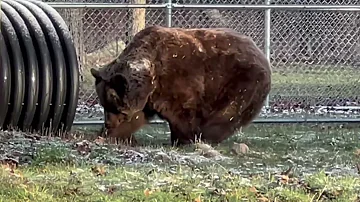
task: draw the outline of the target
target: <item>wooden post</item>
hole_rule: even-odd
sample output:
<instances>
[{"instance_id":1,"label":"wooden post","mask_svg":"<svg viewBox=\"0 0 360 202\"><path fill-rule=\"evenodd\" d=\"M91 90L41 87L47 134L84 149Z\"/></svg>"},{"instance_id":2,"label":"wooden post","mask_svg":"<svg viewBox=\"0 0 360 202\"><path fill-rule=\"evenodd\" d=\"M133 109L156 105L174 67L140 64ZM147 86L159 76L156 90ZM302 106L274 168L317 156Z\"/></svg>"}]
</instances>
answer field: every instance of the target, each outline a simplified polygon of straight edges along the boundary
<instances>
[{"instance_id":1,"label":"wooden post","mask_svg":"<svg viewBox=\"0 0 360 202\"><path fill-rule=\"evenodd\" d=\"M133 10L133 15L132 32L132 36L133 36L143 29L145 28L146 23L145 19L146 13L146 9L144 8L137 8ZM133 2L133 4L146 4L146 0L132 0Z\"/></svg>"}]
</instances>

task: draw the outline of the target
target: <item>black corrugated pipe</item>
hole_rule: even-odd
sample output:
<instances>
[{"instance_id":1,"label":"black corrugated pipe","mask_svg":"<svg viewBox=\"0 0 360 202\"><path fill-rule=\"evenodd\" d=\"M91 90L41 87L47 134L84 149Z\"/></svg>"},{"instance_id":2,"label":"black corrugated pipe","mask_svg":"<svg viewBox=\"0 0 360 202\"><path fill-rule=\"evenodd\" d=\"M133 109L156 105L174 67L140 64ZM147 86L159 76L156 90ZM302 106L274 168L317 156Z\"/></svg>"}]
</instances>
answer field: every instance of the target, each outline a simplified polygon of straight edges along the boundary
<instances>
[{"instance_id":1,"label":"black corrugated pipe","mask_svg":"<svg viewBox=\"0 0 360 202\"><path fill-rule=\"evenodd\" d=\"M35 0L1 0L1 6L0 61L0 128L6 129L15 127L24 130L40 130L51 127L51 131L69 131L73 123L79 94L79 74L77 57L74 45L70 33L66 24L57 11L50 6L43 2Z\"/></svg>"}]
</instances>

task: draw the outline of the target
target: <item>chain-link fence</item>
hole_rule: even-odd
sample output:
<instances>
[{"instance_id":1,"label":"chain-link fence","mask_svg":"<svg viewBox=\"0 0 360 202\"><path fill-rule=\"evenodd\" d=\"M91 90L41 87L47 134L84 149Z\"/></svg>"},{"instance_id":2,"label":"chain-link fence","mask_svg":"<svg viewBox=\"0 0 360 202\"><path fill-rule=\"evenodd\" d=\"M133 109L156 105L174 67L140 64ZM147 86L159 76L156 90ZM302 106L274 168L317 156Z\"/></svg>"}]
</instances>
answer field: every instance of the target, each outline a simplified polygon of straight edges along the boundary
<instances>
[{"instance_id":1,"label":"chain-link fence","mask_svg":"<svg viewBox=\"0 0 360 202\"><path fill-rule=\"evenodd\" d=\"M360 10L360 2L356 0L276 0L267 3L262 0L175 0L171 2L166 0L114 0L88 0L79 2L74 6L52 4L60 13L67 22L72 32L77 49L81 66L81 93L77 111L76 122L98 122L103 118L102 109L98 103L94 87L94 81L88 70L93 67L98 67L112 59L123 50L134 34L143 28L150 25L156 25L191 28L196 27L226 27L234 29L253 38L257 45L262 48L268 56L273 68L273 84L268 103L258 120L286 121L299 120L320 120L360 121ZM85 7L84 3L92 3Z\"/></svg>"}]
</instances>

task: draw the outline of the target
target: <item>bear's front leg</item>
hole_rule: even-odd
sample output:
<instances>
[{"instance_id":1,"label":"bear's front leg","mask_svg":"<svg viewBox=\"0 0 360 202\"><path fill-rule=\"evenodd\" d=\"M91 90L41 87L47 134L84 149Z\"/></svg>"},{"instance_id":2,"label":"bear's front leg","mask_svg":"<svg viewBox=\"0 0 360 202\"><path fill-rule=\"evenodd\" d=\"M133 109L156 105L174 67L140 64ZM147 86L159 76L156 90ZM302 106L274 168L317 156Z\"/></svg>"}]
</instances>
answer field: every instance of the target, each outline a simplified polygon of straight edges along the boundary
<instances>
[{"instance_id":1,"label":"bear's front leg","mask_svg":"<svg viewBox=\"0 0 360 202\"><path fill-rule=\"evenodd\" d=\"M170 102L165 101L161 100L157 100L157 104L154 104L154 108L159 112L158 116L162 119L166 120L168 122L171 134L171 142L172 146L177 146L190 144L196 142L195 140L196 134L199 134L200 128L200 120L202 119L197 118L197 113L195 105L191 108L184 108L183 102L174 103L170 104Z\"/></svg>"}]
</instances>

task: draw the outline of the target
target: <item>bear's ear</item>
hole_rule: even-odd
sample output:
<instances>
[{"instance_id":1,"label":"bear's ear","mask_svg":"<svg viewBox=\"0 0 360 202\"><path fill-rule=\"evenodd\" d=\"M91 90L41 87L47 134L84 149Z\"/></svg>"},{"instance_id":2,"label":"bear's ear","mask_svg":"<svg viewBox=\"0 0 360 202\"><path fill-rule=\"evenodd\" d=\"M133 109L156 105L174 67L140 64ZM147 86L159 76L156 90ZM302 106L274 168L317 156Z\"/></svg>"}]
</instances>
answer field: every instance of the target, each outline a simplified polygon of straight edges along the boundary
<instances>
[{"instance_id":1,"label":"bear's ear","mask_svg":"<svg viewBox=\"0 0 360 202\"><path fill-rule=\"evenodd\" d=\"M96 68L91 68L90 71L93 77L95 78L96 82L97 83L98 83L103 79L100 74L100 71L95 69Z\"/></svg>"}]
</instances>

